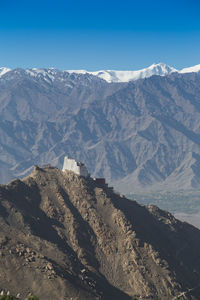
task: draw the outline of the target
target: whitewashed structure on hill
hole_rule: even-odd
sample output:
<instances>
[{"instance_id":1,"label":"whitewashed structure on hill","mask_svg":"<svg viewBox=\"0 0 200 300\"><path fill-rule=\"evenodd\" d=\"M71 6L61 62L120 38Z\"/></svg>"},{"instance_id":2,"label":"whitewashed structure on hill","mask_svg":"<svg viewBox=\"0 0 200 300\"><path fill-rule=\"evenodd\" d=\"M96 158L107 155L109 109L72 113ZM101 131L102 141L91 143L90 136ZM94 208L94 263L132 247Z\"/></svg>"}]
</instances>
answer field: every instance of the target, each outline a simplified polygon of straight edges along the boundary
<instances>
[{"instance_id":1,"label":"whitewashed structure on hill","mask_svg":"<svg viewBox=\"0 0 200 300\"><path fill-rule=\"evenodd\" d=\"M74 159L68 158L66 155L64 158L64 162L62 171L66 171L65 170L74 172L76 174L84 177L88 177L91 175L88 172L87 168L86 167L83 163L75 161Z\"/></svg>"}]
</instances>

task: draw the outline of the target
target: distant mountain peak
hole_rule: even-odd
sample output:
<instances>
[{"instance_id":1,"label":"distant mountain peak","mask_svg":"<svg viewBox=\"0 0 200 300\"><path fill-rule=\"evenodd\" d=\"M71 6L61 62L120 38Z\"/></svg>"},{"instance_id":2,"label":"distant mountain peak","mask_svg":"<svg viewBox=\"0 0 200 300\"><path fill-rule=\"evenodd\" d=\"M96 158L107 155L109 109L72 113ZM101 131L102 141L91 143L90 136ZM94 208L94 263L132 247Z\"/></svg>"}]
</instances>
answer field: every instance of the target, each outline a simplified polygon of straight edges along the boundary
<instances>
[{"instance_id":1,"label":"distant mountain peak","mask_svg":"<svg viewBox=\"0 0 200 300\"><path fill-rule=\"evenodd\" d=\"M145 69L159 69L163 71L169 73L167 74L174 72L178 72L178 70L173 67L170 66L162 62L158 63L155 63L150 66L147 68Z\"/></svg>"},{"instance_id":2,"label":"distant mountain peak","mask_svg":"<svg viewBox=\"0 0 200 300\"><path fill-rule=\"evenodd\" d=\"M151 76L156 75L165 76L174 72L178 72L179 71L174 68L169 66L164 63L159 63L157 64L155 63L150 66L149 67L138 70L102 70L90 72L85 70L70 70L65 72L84 74L88 73L92 75L97 76L111 83L112 82L126 82L133 81L139 79L151 77Z\"/></svg>"}]
</instances>

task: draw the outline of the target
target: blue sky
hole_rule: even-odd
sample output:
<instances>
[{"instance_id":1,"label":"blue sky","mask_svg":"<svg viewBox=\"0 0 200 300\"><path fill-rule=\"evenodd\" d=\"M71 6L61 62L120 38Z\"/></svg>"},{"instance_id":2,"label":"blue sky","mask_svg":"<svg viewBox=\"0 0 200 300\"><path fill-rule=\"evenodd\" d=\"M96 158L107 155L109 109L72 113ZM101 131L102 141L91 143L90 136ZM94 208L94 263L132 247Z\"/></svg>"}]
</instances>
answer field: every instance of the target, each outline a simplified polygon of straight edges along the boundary
<instances>
[{"instance_id":1,"label":"blue sky","mask_svg":"<svg viewBox=\"0 0 200 300\"><path fill-rule=\"evenodd\" d=\"M85 69L89 70L110 69L116 69L126 70L143 68L153 63L164 62L179 69L185 67L200 64L200 0L170 0L166 1L142 0L106 0L59 0L53 1L39 0L0 0L0 66L14 67L53 67L61 69Z\"/></svg>"}]
</instances>

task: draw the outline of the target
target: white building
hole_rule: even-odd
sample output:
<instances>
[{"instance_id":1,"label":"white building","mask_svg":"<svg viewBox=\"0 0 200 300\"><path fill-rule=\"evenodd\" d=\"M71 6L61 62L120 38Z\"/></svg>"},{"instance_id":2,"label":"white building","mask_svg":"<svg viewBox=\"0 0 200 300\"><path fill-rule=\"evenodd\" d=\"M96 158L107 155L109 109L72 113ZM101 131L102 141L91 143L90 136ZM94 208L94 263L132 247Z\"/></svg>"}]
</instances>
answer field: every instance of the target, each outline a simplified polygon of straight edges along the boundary
<instances>
[{"instance_id":1,"label":"white building","mask_svg":"<svg viewBox=\"0 0 200 300\"><path fill-rule=\"evenodd\" d=\"M65 170L71 171L78 175L85 177L89 177L91 175L88 172L87 168L86 167L83 163L79 162L77 162L73 159L71 159L66 156L64 158L64 162L62 171L66 171Z\"/></svg>"}]
</instances>

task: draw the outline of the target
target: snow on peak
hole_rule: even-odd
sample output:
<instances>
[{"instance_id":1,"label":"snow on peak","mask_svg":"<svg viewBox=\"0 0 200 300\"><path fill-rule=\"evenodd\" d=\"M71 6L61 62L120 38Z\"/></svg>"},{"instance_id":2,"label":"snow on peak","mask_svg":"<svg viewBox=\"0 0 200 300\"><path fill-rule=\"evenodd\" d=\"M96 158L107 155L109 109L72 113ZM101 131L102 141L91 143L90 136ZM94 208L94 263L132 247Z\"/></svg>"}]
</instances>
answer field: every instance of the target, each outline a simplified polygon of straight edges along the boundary
<instances>
[{"instance_id":1,"label":"snow on peak","mask_svg":"<svg viewBox=\"0 0 200 300\"><path fill-rule=\"evenodd\" d=\"M126 82L139 79L141 78L145 78L149 77L153 75L157 75L164 76L169 74L173 72L177 72L177 70L163 63L158 63L160 64L153 64L147 68L141 69L142 70L130 71L110 70L103 70L91 72L84 70L66 70L66 72L72 73L85 74L87 73L96 76L105 80L108 82Z\"/></svg>"},{"instance_id":2,"label":"snow on peak","mask_svg":"<svg viewBox=\"0 0 200 300\"><path fill-rule=\"evenodd\" d=\"M184 68L179 72L182 73L189 73L196 72L200 72L200 64L190 67Z\"/></svg>"},{"instance_id":3,"label":"snow on peak","mask_svg":"<svg viewBox=\"0 0 200 300\"><path fill-rule=\"evenodd\" d=\"M8 72L12 70L10 69L5 67L1 67L0 70L0 77L1 77Z\"/></svg>"},{"instance_id":4,"label":"snow on peak","mask_svg":"<svg viewBox=\"0 0 200 300\"><path fill-rule=\"evenodd\" d=\"M54 81L56 75L60 72L63 72L61 71L60 71L54 68L50 68L46 69L47 68L33 68L31 69L25 69L26 74L28 74L30 76L37 78L41 78L46 81L49 82Z\"/></svg>"},{"instance_id":5,"label":"snow on peak","mask_svg":"<svg viewBox=\"0 0 200 300\"><path fill-rule=\"evenodd\" d=\"M158 64L153 64L149 67L145 69L142 70L146 71L144 70L148 71L146 72L150 71L154 73L154 75L160 75L162 76L170 74L174 72L178 72L179 71L174 68L169 66L164 63L160 63Z\"/></svg>"},{"instance_id":6,"label":"snow on peak","mask_svg":"<svg viewBox=\"0 0 200 300\"><path fill-rule=\"evenodd\" d=\"M55 78L64 81L65 79L65 74L68 73L73 74L71 73L82 74L90 74L98 77L110 83L113 82L127 82L136 80L150 77L154 75L165 76L174 72L183 73L200 72L200 64L192 67L185 68L181 70L178 70L172 67L167 65L164 63L160 63L156 64L154 63L148 67L138 70L129 70L125 71L119 70L101 70L97 71L77 70L66 70L62 71L54 68L40 68L24 69L25 73L32 77L41 78L49 82L55 80ZM8 68L2 67L0 70L0 77L1 77L8 72L12 70Z\"/></svg>"},{"instance_id":7,"label":"snow on peak","mask_svg":"<svg viewBox=\"0 0 200 300\"><path fill-rule=\"evenodd\" d=\"M64 72L70 73L70 74L74 73L81 74L92 73L94 72L89 72L85 70L66 70Z\"/></svg>"}]
</instances>

